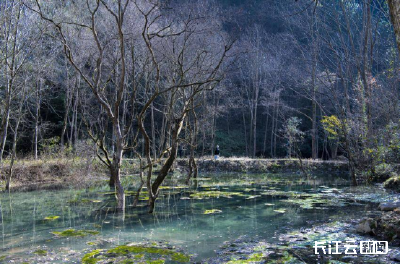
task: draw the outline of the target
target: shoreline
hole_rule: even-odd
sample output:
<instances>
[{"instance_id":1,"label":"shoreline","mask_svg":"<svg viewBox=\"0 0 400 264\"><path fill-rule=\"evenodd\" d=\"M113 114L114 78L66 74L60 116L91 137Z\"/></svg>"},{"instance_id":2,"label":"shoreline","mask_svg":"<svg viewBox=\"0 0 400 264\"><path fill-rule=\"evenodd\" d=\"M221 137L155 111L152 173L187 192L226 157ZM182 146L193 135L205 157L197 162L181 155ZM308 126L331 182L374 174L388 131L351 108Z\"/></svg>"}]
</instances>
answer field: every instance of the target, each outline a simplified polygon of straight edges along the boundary
<instances>
[{"instance_id":1,"label":"shoreline","mask_svg":"<svg viewBox=\"0 0 400 264\"><path fill-rule=\"evenodd\" d=\"M79 159L45 159L41 160L19 160L14 166L14 177L12 178L10 192L17 192L21 191L26 192L38 190L53 190L64 189L72 187L89 187L99 182L108 180L108 171L106 167L98 161L94 159L89 160ZM215 161L212 157L196 158L199 174L216 172L231 173L300 173L304 170L311 174L327 174L332 176L336 176L348 173L348 167L347 162L341 161L328 161L307 159L302 161L303 169L298 159L263 159L241 158L221 158ZM122 169L122 179L128 175L139 175L138 166L140 162L136 159L124 159L124 165ZM174 166L174 174L178 173L182 175L186 174L188 170L188 159L182 159L178 158ZM1 188L4 190L4 177L7 164L3 164L3 168L0 172L2 176ZM154 164L154 171L156 171L161 164Z\"/></svg>"}]
</instances>

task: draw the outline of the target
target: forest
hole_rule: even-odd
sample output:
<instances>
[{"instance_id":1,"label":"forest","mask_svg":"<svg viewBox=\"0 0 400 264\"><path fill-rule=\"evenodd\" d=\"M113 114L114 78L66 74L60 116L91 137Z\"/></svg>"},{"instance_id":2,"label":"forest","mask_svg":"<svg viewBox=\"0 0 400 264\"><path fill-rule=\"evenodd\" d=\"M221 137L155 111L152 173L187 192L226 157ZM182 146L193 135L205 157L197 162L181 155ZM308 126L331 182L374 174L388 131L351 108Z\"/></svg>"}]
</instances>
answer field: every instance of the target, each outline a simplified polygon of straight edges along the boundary
<instances>
[{"instance_id":1,"label":"forest","mask_svg":"<svg viewBox=\"0 0 400 264\"><path fill-rule=\"evenodd\" d=\"M73 178L61 180L63 186L75 189L84 182L97 185L98 176L113 194L114 209L119 212L145 201L146 213L157 212L156 200L163 204L170 180L175 177L190 186L218 171L233 172L232 166L243 163L247 171L259 172L255 164L268 167L268 172L295 165L297 172L291 174L311 179L317 166L347 167L341 174L349 185L375 189L378 182L396 193L400 192L400 109L399 100L400 2L396 0L218 0L0 0L0 164L1 190L19 192L21 186L45 182L31 168L47 163L64 164L65 174L74 174ZM54 166L49 174L56 175L61 165ZM222 210L213 209L205 212L213 214ZM130 200L129 192L134 192L134 202ZM398 193L394 197L385 199L398 201ZM253 200L258 195L245 196ZM329 171L324 167L320 173Z\"/></svg>"}]
</instances>

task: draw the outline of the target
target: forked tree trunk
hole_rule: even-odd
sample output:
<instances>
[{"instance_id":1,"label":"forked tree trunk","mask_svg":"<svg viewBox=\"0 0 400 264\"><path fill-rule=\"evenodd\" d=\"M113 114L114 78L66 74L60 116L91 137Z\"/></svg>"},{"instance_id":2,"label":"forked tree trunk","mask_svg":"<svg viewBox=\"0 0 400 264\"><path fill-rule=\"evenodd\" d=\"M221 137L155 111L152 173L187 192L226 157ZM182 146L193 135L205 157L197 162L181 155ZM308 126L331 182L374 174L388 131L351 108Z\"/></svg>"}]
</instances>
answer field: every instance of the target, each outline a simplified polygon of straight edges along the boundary
<instances>
[{"instance_id":1,"label":"forked tree trunk","mask_svg":"<svg viewBox=\"0 0 400 264\"><path fill-rule=\"evenodd\" d=\"M171 153L170 155L162 167L157 176L157 177L151 186L151 191L152 195L149 198L149 213L153 213L155 205L155 202L158 197L159 188L168 174L168 173L173 165L175 160L177 156L178 144L178 140L183 124L185 118L185 114L181 119L177 120L176 120L174 129L173 130L171 141Z\"/></svg>"}]
</instances>

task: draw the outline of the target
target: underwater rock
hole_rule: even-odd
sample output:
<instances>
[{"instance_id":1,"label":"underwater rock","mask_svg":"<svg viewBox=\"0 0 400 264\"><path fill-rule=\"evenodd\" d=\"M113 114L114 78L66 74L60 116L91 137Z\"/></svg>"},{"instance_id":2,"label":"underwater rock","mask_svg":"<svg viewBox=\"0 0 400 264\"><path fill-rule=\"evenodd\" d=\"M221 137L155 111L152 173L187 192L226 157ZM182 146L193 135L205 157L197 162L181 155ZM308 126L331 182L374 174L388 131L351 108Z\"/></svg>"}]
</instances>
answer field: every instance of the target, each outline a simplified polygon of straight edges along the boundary
<instances>
[{"instance_id":1,"label":"underwater rock","mask_svg":"<svg viewBox=\"0 0 400 264\"><path fill-rule=\"evenodd\" d=\"M400 252L395 252L395 253L390 255L390 259L395 261L400 262Z\"/></svg>"},{"instance_id":2,"label":"underwater rock","mask_svg":"<svg viewBox=\"0 0 400 264\"><path fill-rule=\"evenodd\" d=\"M361 221L356 228L356 231L359 233L365 234L369 234L373 232L373 230L376 226L376 222L371 218L365 218L361 220Z\"/></svg>"},{"instance_id":3,"label":"underwater rock","mask_svg":"<svg viewBox=\"0 0 400 264\"><path fill-rule=\"evenodd\" d=\"M396 208L400 208L400 201L396 201L398 202L391 202L381 203L378 208L382 211L392 211L396 209Z\"/></svg>"}]
</instances>

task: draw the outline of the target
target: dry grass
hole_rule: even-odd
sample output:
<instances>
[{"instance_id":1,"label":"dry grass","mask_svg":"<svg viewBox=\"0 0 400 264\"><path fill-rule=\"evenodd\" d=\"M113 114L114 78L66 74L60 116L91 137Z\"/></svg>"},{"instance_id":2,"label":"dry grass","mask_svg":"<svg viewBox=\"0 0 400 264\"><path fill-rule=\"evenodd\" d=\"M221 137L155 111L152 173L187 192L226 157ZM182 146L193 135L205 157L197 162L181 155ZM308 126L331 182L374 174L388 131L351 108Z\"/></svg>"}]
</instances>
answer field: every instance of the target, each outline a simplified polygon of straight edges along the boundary
<instances>
[{"instance_id":1,"label":"dry grass","mask_svg":"<svg viewBox=\"0 0 400 264\"><path fill-rule=\"evenodd\" d=\"M37 188L42 188L54 186L66 187L73 186L83 186L97 179L102 179L106 177L106 172L103 167L94 160L90 161L78 158L71 159L63 158L48 158L44 159L21 159L16 162L13 168L13 176L11 182L11 190L29 190ZM5 159L0 169L0 175L3 182L0 182L0 186L4 188L4 180L9 168L10 161Z\"/></svg>"}]
</instances>

